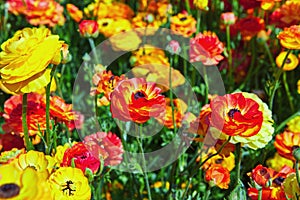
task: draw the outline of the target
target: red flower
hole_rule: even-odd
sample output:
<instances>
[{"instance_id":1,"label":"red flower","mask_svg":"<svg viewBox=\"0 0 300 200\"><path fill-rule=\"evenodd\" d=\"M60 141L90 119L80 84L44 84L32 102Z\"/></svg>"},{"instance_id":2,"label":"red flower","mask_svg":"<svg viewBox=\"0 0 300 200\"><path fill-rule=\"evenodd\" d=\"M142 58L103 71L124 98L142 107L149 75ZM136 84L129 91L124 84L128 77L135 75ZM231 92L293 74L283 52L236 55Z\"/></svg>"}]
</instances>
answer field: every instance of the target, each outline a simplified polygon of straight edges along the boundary
<instances>
[{"instance_id":1,"label":"red flower","mask_svg":"<svg viewBox=\"0 0 300 200\"><path fill-rule=\"evenodd\" d=\"M259 104L254 100L249 98L245 98L242 93L235 93L233 94L229 94L221 96L215 98L211 101L210 106L212 111L210 119L210 123L216 128L220 130L224 133L228 135L233 136L238 135L244 137L249 137L255 135L260 131L263 121L263 113L259 109Z\"/></svg>"},{"instance_id":2,"label":"red flower","mask_svg":"<svg viewBox=\"0 0 300 200\"><path fill-rule=\"evenodd\" d=\"M94 173L99 169L100 163L99 159L95 157L91 153L86 147L84 143L80 142L78 143L77 143L73 146L65 151L61 165L62 166L71 166L72 160L74 160L75 166L77 168L81 169L84 174L86 169L87 168L91 169Z\"/></svg>"},{"instance_id":3,"label":"red flower","mask_svg":"<svg viewBox=\"0 0 300 200\"><path fill-rule=\"evenodd\" d=\"M253 37L258 34L258 32L265 29L265 27L264 20L260 18L252 16L248 16L248 17L240 19L236 24L238 29L241 33L243 40L249 40Z\"/></svg>"},{"instance_id":4,"label":"red flower","mask_svg":"<svg viewBox=\"0 0 300 200\"><path fill-rule=\"evenodd\" d=\"M205 173L205 180L211 184L216 185L220 188L223 189L228 189L230 181L230 174L229 170L225 168L220 165L217 164L213 164Z\"/></svg>"},{"instance_id":5,"label":"red flower","mask_svg":"<svg viewBox=\"0 0 300 200\"><path fill-rule=\"evenodd\" d=\"M123 158L122 157L124 151L123 148L122 143L120 139L117 135L110 132L107 133L103 132L97 132L97 133L89 135L84 138L84 143L88 149L92 152L93 155L99 157L100 154L101 156L104 161L104 166L114 166L120 164Z\"/></svg>"},{"instance_id":6,"label":"red flower","mask_svg":"<svg viewBox=\"0 0 300 200\"><path fill-rule=\"evenodd\" d=\"M133 79L124 80L120 82L111 95L111 107L112 117L119 119L123 121L133 121L137 123L144 123L150 119L150 117L158 117L165 109L165 100L164 96L160 94L161 90L160 88L156 87L155 83L146 82L144 78L131 78Z\"/></svg>"},{"instance_id":7,"label":"red flower","mask_svg":"<svg viewBox=\"0 0 300 200\"><path fill-rule=\"evenodd\" d=\"M293 155L293 151L294 149L299 147L300 145L300 132L296 132L284 131L284 132L276 136L274 145L279 154L284 157L293 161L295 161L295 159Z\"/></svg>"},{"instance_id":8,"label":"red flower","mask_svg":"<svg viewBox=\"0 0 300 200\"><path fill-rule=\"evenodd\" d=\"M9 133L4 133L6 134L0 134L0 152L3 148L3 151L9 151L14 148L20 149L25 148L24 142L22 138L18 135Z\"/></svg>"},{"instance_id":9,"label":"red flower","mask_svg":"<svg viewBox=\"0 0 300 200\"><path fill-rule=\"evenodd\" d=\"M99 33L98 26L98 25L97 21L91 20L82 20L79 25L79 30L80 34L84 37L97 37Z\"/></svg>"},{"instance_id":10,"label":"red flower","mask_svg":"<svg viewBox=\"0 0 300 200\"><path fill-rule=\"evenodd\" d=\"M219 41L219 39L215 33L208 31L209 32L204 31L206 32L200 33L190 40L190 61L193 62L201 62L205 65L215 65L219 63L224 57L220 54L224 51L224 46L222 42Z\"/></svg>"},{"instance_id":11,"label":"red flower","mask_svg":"<svg viewBox=\"0 0 300 200\"><path fill-rule=\"evenodd\" d=\"M272 172L266 167L261 166L263 165L259 165L255 167L249 175L251 175L252 179L259 185L263 187L265 187L267 183L271 178L271 174Z\"/></svg>"}]
</instances>

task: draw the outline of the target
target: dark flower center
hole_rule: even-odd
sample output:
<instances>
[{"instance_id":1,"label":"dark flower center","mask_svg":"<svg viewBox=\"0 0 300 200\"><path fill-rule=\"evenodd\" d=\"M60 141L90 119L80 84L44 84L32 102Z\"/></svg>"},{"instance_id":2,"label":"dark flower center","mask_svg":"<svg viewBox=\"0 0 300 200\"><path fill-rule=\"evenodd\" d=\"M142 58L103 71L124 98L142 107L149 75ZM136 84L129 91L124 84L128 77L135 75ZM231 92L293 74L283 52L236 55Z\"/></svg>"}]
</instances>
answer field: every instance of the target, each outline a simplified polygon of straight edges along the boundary
<instances>
[{"instance_id":1,"label":"dark flower center","mask_svg":"<svg viewBox=\"0 0 300 200\"><path fill-rule=\"evenodd\" d=\"M299 148L299 146L295 145L293 146L292 147L292 151L293 151Z\"/></svg>"},{"instance_id":2,"label":"dark flower center","mask_svg":"<svg viewBox=\"0 0 300 200\"><path fill-rule=\"evenodd\" d=\"M9 184L5 184L1 186L0 187L0 198L2 199L11 198L18 195L20 191L20 187L17 185L13 183L7 183Z\"/></svg>"},{"instance_id":3,"label":"dark flower center","mask_svg":"<svg viewBox=\"0 0 300 200\"><path fill-rule=\"evenodd\" d=\"M223 161L223 159L221 158L218 159L214 162L217 164L221 164Z\"/></svg>"},{"instance_id":4,"label":"dark flower center","mask_svg":"<svg viewBox=\"0 0 300 200\"><path fill-rule=\"evenodd\" d=\"M105 22L101 25L103 26L107 26L108 24L108 22Z\"/></svg>"},{"instance_id":5,"label":"dark flower center","mask_svg":"<svg viewBox=\"0 0 300 200\"><path fill-rule=\"evenodd\" d=\"M73 190L71 187L72 184L75 184L70 180L69 180L65 183L67 184L62 186L64 187L66 187L62 189L63 192L67 191L69 196L71 196L75 194L73 192L77 190Z\"/></svg>"},{"instance_id":6,"label":"dark flower center","mask_svg":"<svg viewBox=\"0 0 300 200\"><path fill-rule=\"evenodd\" d=\"M145 94L143 92L139 91L135 93L134 96L135 100L136 100L140 98L144 98L145 96Z\"/></svg>"},{"instance_id":7,"label":"dark flower center","mask_svg":"<svg viewBox=\"0 0 300 200\"><path fill-rule=\"evenodd\" d=\"M180 18L180 21L184 21L188 18L187 17L184 17Z\"/></svg>"},{"instance_id":8,"label":"dark flower center","mask_svg":"<svg viewBox=\"0 0 300 200\"><path fill-rule=\"evenodd\" d=\"M235 113L238 112L240 113L240 110L236 108L231 109L228 113L228 116L231 118L233 118Z\"/></svg>"},{"instance_id":9,"label":"dark flower center","mask_svg":"<svg viewBox=\"0 0 300 200\"><path fill-rule=\"evenodd\" d=\"M286 179L282 177L278 177L276 178L272 181L276 184L280 186L283 182L283 181Z\"/></svg>"},{"instance_id":10,"label":"dark flower center","mask_svg":"<svg viewBox=\"0 0 300 200\"><path fill-rule=\"evenodd\" d=\"M285 63L290 64L292 62L291 59L287 58L285 62Z\"/></svg>"}]
</instances>

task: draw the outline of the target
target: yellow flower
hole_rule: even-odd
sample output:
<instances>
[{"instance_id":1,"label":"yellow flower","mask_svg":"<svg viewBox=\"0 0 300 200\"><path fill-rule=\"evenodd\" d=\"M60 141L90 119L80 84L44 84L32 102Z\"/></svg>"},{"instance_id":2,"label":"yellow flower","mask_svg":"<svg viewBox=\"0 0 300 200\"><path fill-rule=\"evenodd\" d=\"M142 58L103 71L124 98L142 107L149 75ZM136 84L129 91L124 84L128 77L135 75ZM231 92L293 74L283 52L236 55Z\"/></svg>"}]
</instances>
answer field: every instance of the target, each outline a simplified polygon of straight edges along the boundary
<instances>
[{"instance_id":1,"label":"yellow flower","mask_svg":"<svg viewBox=\"0 0 300 200\"><path fill-rule=\"evenodd\" d=\"M25 153L25 149L20 149L14 148L8 151L5 151L0 154L0 165L3 164L7 164L14 160L15 159L22 154Z\"/></svg>"},{"instance_id":2,"label":"yellow flower","mask_svg":"<svg viewBox=\"0 0 300 200\"><path fill-rule=\"evenodd\" d=\"M56 165L60 166L60 165L62 162L64 154L67 149L71 147L72 146L68 143L65 143L62 147L62 145L57 146L55 154L53 151L52 156L54 156L54 157L56 164Z\"/></svg>"},{"instance_id":3,"label":"yellow flower","mask_svg":"<svg viewBox=\"0 0 300 200\"><path fill-rule=\"evenodd\" d=\"M208 6L207 8L208 4L208 0L194 0L193 2L195 6L196 7L201 10L208 10Z\"/></svg>"},{"instance_id":4,"label":"yellow flower","mask_svg":"<svg viewBox=\"0 0 300 200\"><path fill-rule=\"evenodd\" d=\"M299 62L299 61L298 57L291 53L288 56L282 69L285 71L289 71L293 70L298 66ZM276 63L279 68L281 68L281 67L286 56L288 52L284 51L285 52L281 52L276 58Z\"/></svg>"},{"instance_id":5,"label":"yellow flower","mask_svg":"<svg viewBox=\"0 0 300 200\"><path fill-rule=\"evenodd\" d=\"M286 28L284 28L284 31L280 32L277 37L280 41L280 44L284 47L288 49L300 49L300 25L293 25L293 26Z\"/></svg>"},{"instance_id":6,"label":"yellow flower","mask_svg":"<svg viewBox=\"0 0 300 200\"><path fill-rule=\"evenodd\" d=\"M49 193L49 189L48 185L46 181L43 177L39 176L38 172L32 168L27 168L23 171L12 164L7 164L9 165L4 165L0 166L0 199L18 200L29 199L50 199Z\"/></svg>"},{"instance_id":7,"label":"yellow flower","mask_svg":"<svg viewBox=\"0 0 300 200\"><path fill-rule=\"evenodd\" d=\"M269 158L266 162L266 163L268 167L274 169L276 171L280 171L283 166L286 165L292 168L293 167L293 163L292 161L281 156L276 152L273 158Z\"/></svg>"},{"instance_id":8,"label":"yellow flower","mask_svg":"<svg viewBox=\"0 0 300 200\"><path fill-rule=\"evenodd\" d=\"M139 46L142 41L139 36L135 32L131 31L128 32L120 33L109 38L109 40L112 46L112 49L116 51L129 51L136 50Z\"/></svg>"},{"instance_id":9,"label":"yellow flower","mask_svg":"<svg viewBox=\"0 0 300 200\"><path fill-rule=\"evenodd\" d=\"M126 31L130 31L132 28L130 21L126 19L117 19L117 20L109 18L102 18L97 21L98 23L99 32L103 34L107 38L112 36L118 33L124 32Z\"/></svg>"},{"instance_id":10,"label":"yellow flower","mask_svg":"<svg viewBox=\"0 0 300 200\"><path fill-rule=\"evenodd\" d=\"M287 124L288 127L287 128L289 131L294 132L300 132L300 116L296 116L296 117L290 120Z\"/></svg>"},{"instance_id":11,"label":"yellow flower","mask_svg":"<svg viewBox=\"0 0 300 200\"><path fill-rule=\"evenodd\" d=\"M298 199L297 196L299 197L300 195L300 188L296 177L296 173L291 173L291 175L290 173L284 181L283 184L284 192L288 195L292 197L291 199L293 200L297 200Z\"/></svg>"},{"instance_id":12,"label":"yellow flower","mask_svg":"<svg viewBox=\"0 0 300 200\"><path fill-rule=\"evenodd\" d=\"M13 37L9 39L1 45L2 52L0 52L0 88L4 91L11 94L18 94L34 92L46 86L50 81L50 70L46 70L49 64L53 64L58 65L61 61L61 56L60 52L63 46L63 41L59 41L59 35L52 35L49 29L45 28L25 28L16 32Z\"/></svg>"},{"instance_id":13,"label":"yellow flower","mask_svg":"<svg viewBox=\"0 0 300 200\"><path fill-rule=\"evenodd\" d=\"M79 169L70 167L61 167L50 176L48 180L50 186L52 197L55 200L87 200L91 199L91 189L88 183L88 179L84 176L83 172Z\"/></svg>"},{"instance_id":14,"label":"yellow flower","mask_svg":"<svg viewBox=\"0 0 300 200\"><path fill-rule=\"evenodd\" d=\"M206 162L203 166L203 167L206 171L210 166L217 164L221 165L222 166L230 171L234 169L235 165L235 157L233 153L231 151L229 155L230 156L227 156L219 154L213 157ZM201 159L201 161L203 161L209 156L212 154L216 153L217 151L213 147L209 149L207 153L203 153Z\"/></svg>"},{"instance_id":15,"label":"yellow flower","mask_svg":"<svg viewBox=\"0 0 300 200\"><path fill-rule=\"evenodd\" d=\"M177 34L181 35L185 37L189 37L194 33L196 32L196 22L195 17L194 19L192 15L189 15L184 13L180 13L175 16L171 17L171 21L170 28L176 34Z\"/></svg>"}]
</instances>

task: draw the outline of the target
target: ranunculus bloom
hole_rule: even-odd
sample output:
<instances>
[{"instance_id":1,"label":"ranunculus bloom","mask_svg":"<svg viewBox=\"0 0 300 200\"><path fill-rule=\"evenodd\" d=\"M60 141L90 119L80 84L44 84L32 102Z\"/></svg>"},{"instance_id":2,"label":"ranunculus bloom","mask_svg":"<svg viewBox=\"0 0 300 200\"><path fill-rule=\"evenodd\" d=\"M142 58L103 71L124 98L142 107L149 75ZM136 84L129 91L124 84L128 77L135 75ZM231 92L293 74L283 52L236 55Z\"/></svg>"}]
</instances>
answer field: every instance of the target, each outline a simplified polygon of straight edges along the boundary
<instances>
[{"instance_id":1,"label":"ranunculus bloom","mask_svg":"<svg viewBox=\"0 0 300 200\"><path fill-rule=\"evenodd\" d=\"M298 25L300 21L300 1L285 1L285 3L279 8L278 8L271 14L270 19L271 23L276 25L277 27L281 28L288 27L294 25Z\"/></svg>"},{"instance_id":2,"label":"ranunculus bloom","mask_svg":"<svg viewBox=\"0 0 300 200\"><path fill-rule=\"evenodd\" d=\"M234 14L233 12L225 12L227 13L222 13L221 16L221 22L226 25L230 25L235 23L236 22L236 18L237 18Z\"/></svg>"},{"instance_id":3,"label":"ranunculus bloom","mask_svg":"<svg viewBox=\"0 0 300 200\"><path fill-rule=\"evenodd\" d=\"M114 35L109 38L109 40L112 46L112 49L116 51L124 51L128 52L129 51L136 50L139 46L142 41L141 39L136 32L130 31L129 32L125 32Z\"/></svg>"},{"instance_id":4,"label":"ranunculus bloom","mask_svg":"<svg viewBox=\"0 0 300 200\"><path fill-rule=\"evenodd\" d=\"M85 172L86 168L92 169L93 173L96 173L100 166L100 162L99 159L94 156L87 148L84 143L80 142L78 142L70 148L65 151L62 163L61 162L61 166L71 166L72 160L74 161L75 165L75 167L81 169L84 174Z\"/></svg>"},{"instance_id":5,"label":"ranunculus bloom","mask_svg":"<svg viewBox=\"0 0 300 200\"><path fill-rule=\"evenodd\" d=\"M114 166L120 164L123 159L123 152L124 152L123 148L122 143L119 137L111 132L106 133L104 132L97 132L97 133L89 135L84 138L84 143L88 149L92 152L93 155L98 157L101 156L104 161L104 166Z\"/></svg>"},{"instance_id":6,"label":"ranunculus bloom","mask_svg":"<svg viewBox=\"0 0 300 200\"><path fill-rule=\"evenodd\" d=\"M20 149L25 148L24 141L20 136L20 135L10 133L6 133L4 134L0 134L0 150L8 151L14 148Z\"/></svg>"},{"instance_id":7,"label":"ranunculus bloom","mask_svg":"<svg viewBox=\"0 0 300 200\"><path fill-rule=\"evenodd\" d=\"M274 7L275 3L275 2L279 2L282 0L256 0L261 2L261 8L264 10L270 10Z\"/></svg>"},{"instance_id":8,"label":"ranunculus bloom","mask_svg":"<svg viewBox=\"0 0 300 200\"><path fill-rule=\"evenodd\" d=\"M95 39L98 35L99 34L98 25L97 21L91 20L82 20L79 25L79 31L81 35L81 36L86 37L95 37Z\"/></svg>"},{"instance_id":9,"label":"ranunculus bloom","mask_svg":"<svg viewBox=\"0 0 300 200\"><path fill-rule=\"evenodd\" d=\"M265 27L264 20L260 18L252 16L247 16L249 17L239 19L236 25L238 29L241 33L243 40L249 40L253 37L258 34L258 32L265 29Z\"/></svg>"},{"instance_id":10,"label":"ranunculus bloom","mask_svg":"<svg viewBox=\"0 0 300 200\"><path fill-rule=\"evenodd\" d=\"M291 173L291 175L290 173L284 181L283 184L284 191L288 196L292 197L292 200L296 200L298 199L297 196L299 197L300 195L300 189L297 178L296 177L296 173Z\"/></svg>"},{"instance_id":11,"label":"ranunculus bloom","mask_svg":"<svg viewBox=\"0 0 300 200\"><path fill-rule=\"evenodd\" d=\"M110 96L115 87L117 86L119 82L125 79L125 75L121 75L120 77L115 75L110 71L103 70L101 72L94 74L93 79L93 84L97 87L93 88L92 87L91 94L94 95L103 94L104 96L100 99L98 100L98 104L99 106L103 105L105 106L109 105L110 101Z\"/></svg>"},{"instance_id":12,"label":"ranunculus bloom","mask_svg":"<svg viewBox=\"0 0 300 200\"><path fill-rule=\"evenodd\" d=\"M283 157L278 154L278 152L276 152L274 156L275 157L269 158L266 162L267 166L270 168L274 169L276 171L280 171L281 168L286 165L287 166L291 167L292 169L293 165L293 162L290 160Z\"/></svg>"},{"instance_id":13,"label":"ranunculus bloom","mask_svg":"<svg viewBox=\"0 0 300 200\"><path fill-rule=\"evenodd\" d=\"M200 33L190 40L190 62L201 62L205 65L215 65L219 63L224 57L220 54L224 51L224 46L222 42L220 42L218 36L214 33L209 31L205 31L202 33Z\"/></svg>"},{"instance_id":14,"label":"ranunculus bloom","mask_svg":"<svg viewBox=\"0 0 300 200\"><path fill-rule=\"evenodd\" d=\"M300 132L300 116L296 116L296 117L292 119L289 121L288 120L287 126L287 130L291 131L292 132Z\"/></svg>"},{"instance_id":15,"label":"ranunculus bloom","mask_svg":"<svg viewBox=\"0 0 300 200\"><path fill-rule=\"evenodd\" d=\"M207 10L208 9L207 5L208 7L208 0L193 0L193 2L196 8L197 8L201 10Z\"/></svg>"},{"instance_id":16,"label":"ranunculus bloom","mask_svg":"<svg viewBox=\"0 0 300 200\"><path fill-rule=\"evenodd\" d=\"M289 53L288 57L285 62L282 68L282 65L284 60L287 54L287 52L285 51L283 52L282 52L276 57L276 61L277 67L278 67L285 71L289 71L293 70L298 66L299 62L299 61L298 57L291 53Z\"/></svg>"},{"instance_id":17,"label":"ranunculus bloom","mask_svg":"<svg viewBox=\"0 0 300 200\"><path fill-rule=\"evenodd\" d=\"M80 169L69 167L60 167L58 170L51 174L51 175L48 180L50 188L51 195L53 199L67 200L71 199L90 200L91 198L91 189L89 185L88 180L84 175L84 174Z\"/></svg>"},{"instance_id":18,"label":"ranunculus bloom","mask_svg":"<svg viewBox=\"0 0 300 200\"><path fill-rule=\"evenodd\" d=\"M110 37L116 34L128 31L132 31L132 26L130 21L126 19L119 19L105 18L101 18L97 20L99 27L99 32L105 36L106 37Z\"/></svg>"},{"instance_id":19,"label":"ranunculus bloom","mask_svg":"<svg viewBox=\"0 0 300 200\"><path fill-rule=\"evenodd\" d=\"M142 12L138 12L136 16L132 19L132 26L139 34L144 35L151 35L155 34L156 30L163 24L163 22L160 18L160 16L155 15L151 13ZM144 28L147 28L145 32ZM137 29L142 29L140 30Z\"/></svg>"},{"instance_id":20,"label":"ranunculus bloom","mask_svg":"<svg viewBox=\"0 0 300 200\"><path fill-rule=\"evenodd\" d=\"M196 32L196 21L193 17L192 15L188 15L187 13L180 13L175 16L171 17L171 22L170 29L176 34L177 34L181 35L185 37L189 37L194 33Z\"/></svg>"},{"instance_id":21,"label":"ranunculus bloom","mask_svg":"<svg viewBox=\"0 0 300 200\"><path fill-rule=\"evenodd\" d=\"M276 149L279 154L280 155L288 159L295 161L295 158L294 158L292 153L294 149L300 146L300 132L296 132L284 131L283 133L276 135L274 145Z\"/></svg>"},{"instance_id":22,"label":"ranunculus bloom","mask_svg":"<svg viewBox=\"0 0 300 200\"><path fill-rule=\"evenodd\" d=\"M13 37L9 39L1 45L2 52L0 52L0 88L4 91L11 94L17 94L34 92L46 86L50 81L50 70L46 70L46 69L50 63L57 65L61 62L61 56L60 52L63 45L63 41L59 41L59 35L52 35L49 29L45 28L25 28L16 32Z\"/></svg>"},{"instance_id":23,"label":"ranunculus bloom","mask_svg":"<svg viewBox=\"0 0 300 200\"><path fill-rule=\"evenodd\" d=\"M81 20L83 17L83 12L76 7L75 5L68 3L66 6L67 9L69 14L73 20L77 22L81 21Z\"/></svg>"},{"instance_id":24,"label":"ranunculus bloom","mask_svg":"<svg viewBox=\"0 0 300 200\"><path fill-rule=\"evenodd\" d=\"M142 78L131 78L133 79L124 80L120 82L111 95L111 107L112 117L124 121L133 121L137 123L144 123L150 119L150 117L158 117L161 113L165 111L165 101L164 96L160 94L161 89L157 87L155 83L146 82L146 80Z\"/></svg>"},{"instance_id":25,"label":"ranunculus bloom","mask_svg":"<svg viewBox=\"0 0 300 200\"><path fill-rule=\"evenodd\" d=\"M294 25L288 28L284 28L284 31L280 32L277 37L280 41L280 44L284 47L288 49L300 49L300 25Z\"/></svg>"},{"instance_id":26,"label":"ranunculus bloom","mask_svg":"<svg viewBox=\"0 0 300 200\"><path fill-rule=\"evenodd\" d=\"M54 0L37 0L39 1L31 0L8 0L9 10L11 12L17 15L21 14L25 15L26 18L29 23L35 26L41 25L45 25L53 27L54 26L58 24L59 25L63 25L65 21L65 18L63 14L64 8L59 3Z\"/></svg>"},{"instance_id":27,"label":"ranunculus bloom","mask_svg":"<svg viewBox=\"0 0 300 200\"><path fill-rule=\"evenodd\" d=\"M267 167L263 167L262 165L257 165L252 171L252 173L249 173L249 177L250 175L252 179L259 185L263 187L265 187L267 183L271 178L271 173Z\"/></svg>"},{"instance_id":28,"label":"ranunculus bloom","mask_svg":"<svg viewBox=\"0 0 300 200\"><path fill-rule=\"evenodd\" d=\"M205 173L205 180L211 185L215 185L222 189L228 189L230 181L230 174L229 170L225 168L220 165L216 164L217 165L212 165Z\"/></svg>"}]
</instances>

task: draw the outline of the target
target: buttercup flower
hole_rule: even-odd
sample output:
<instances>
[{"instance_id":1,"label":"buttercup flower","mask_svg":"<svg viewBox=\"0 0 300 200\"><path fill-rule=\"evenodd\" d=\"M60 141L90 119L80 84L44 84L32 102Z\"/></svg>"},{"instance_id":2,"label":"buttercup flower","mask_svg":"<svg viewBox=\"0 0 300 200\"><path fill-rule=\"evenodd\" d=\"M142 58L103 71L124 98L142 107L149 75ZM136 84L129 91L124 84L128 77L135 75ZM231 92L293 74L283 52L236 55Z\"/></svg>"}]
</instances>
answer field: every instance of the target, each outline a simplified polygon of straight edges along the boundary
<instances>
[{"instance_id":1,"label":"buttercup flower","mask_svg":"<svg viewBox=\"0 0 300 200\"><path fill-rule=\"evenodd\" d=\"M271 178L271 176L272 172L266 167L263 167L262 165L257 165L252 171L251 173L248 173L249 177L250 175L252 179L259 185L263 187L265 187L267 183Z\"/></svg>"},{"instance_id":2,"label":"buttercup flower","mask_svg":"<svg viewBox=\"0 0 300 200\"><path fill-rule=\"evenodd\" d=\"M281 28L288 27L294 25L298 25L300 21L300 2L296 0L297 1L288 0L290 1L285 1L285 2L281 7L276 9L271 15L270 17L271 21L271 23L276 25L276 26Z\"/></svg>"},{"instance_id":3,"label":"buttercup flower","mask_svg":"<svg viewBox=\"0 0 300 200\"><path fill-rule=\"evenodd\" d=\"M223 154L219 154L209 159L202 167L205 170L209 169L211 166L216 165L220 165L225 168L229 171L231 171L234 169L235 165L235 157L233 153L231 151L228 156L226 156ZM214 147L210 147L206 153L202 153L200 157L195 161L202 162L206 159L211 155L217 153L216 149Z\"/></svg>"},{"instance_id":4,"label":"buttercup flower","mask_svg":"<svg viewBox=\"0 0 300 200\"><path fill-rule=\"evenodd\" d=\"M80 22L83 17L83 12L76 7L75 5L68 3L66 6L67 9L69 14L74 21L79 22Z\"/></svg>"},{"instance_id":5,"label":"buttercup flower","mask_svg":"<svg viewBox=\"0 0 300 200\"><path fill-rule=\"evenodd\" d=\"M158 117L165 109L165 101L164 96L160 95L161 90L154 83L146 82L146 80L142 78L131 78L133 79L124 80L120 82L111 95L111 107L112 117L124 121L133 121L137 123L144 123L150 119L150 117Z\"/></svg>"},{"instance_id":6,"label":"buttercup flower","mask_svg":"<svg viewBox=\"0 0 300 200\"><path fill-rule=\"evenodd\" d=\"M193 0L193 2L196 8L200 9L201 10L208 10L208 6L207 8L208 4L208 0Z\"/></svg>"},{"instance_id":7,"label":"buttercup flower","mask_svg":"<svg viewBox=\"0 0 300 200\"><path fill-rule=\"evenodd\" d=\"M287 166L291 167L291 168L293 167L293 163L292 161L281 156L276 152L273 158L268 159L266 162L267 166L270 168L274 169L276 171L280 171L281 168L286 165Z\"/></svg>"},{"instance_id":8,"label":"buttercup flower","mask_svg":"<svg viewBox=\"0 0 300 200\"><path fill-rule=\"evenodd\" d=\"M261 1L261 8L264 10L270 10L274 7L275 3L275 2L279 2L282 0L258 0L256 1Z\"/></svg>"},{"instance_id":9,"label":"buttercup flower","mask_svg":"<svg viewBox=\"0 0 300 200\"><path fill-rule=\"evenodd\" d=\"M139 36L135 32L131 31L127 32L125 32L114 35L109 38L109 40L112 46L112 49L116 51L124 51L128 52L129 51L136 50L139 46L142 41Z\"/></svg>"},{"instance_id":10,"label":"buttercup flower","mask_svg":"<svg viewBox=\"0 0 300 200\"><path fill-rule=\"evenodd\" d=\"M79 169L70 167L60 167L58 170L51 174L51 175L48 180L50 188L52 199L57 200L79 200L77 199L83 200L87 200L91 199L91 189L88 183L88 179L84 176L83 172Z\"/></svg>"},{"instance_id":11,"label":"buttercup flower","mask_svg":"<svg viewBox=\"0 0 300 200\"><path fill-rule=\"evenodd\" d=\"M46 70L49 64L54 64L56 65L60 63L61 59L60 51L63 46L63 41L59 41L59 35L52 35L49 29L45 28L25 28L16 32L13 37L9 39L1 45L0 60L0 88L7 93L13 94L30 93L39 90L47 85L50 81L50 70Z\"/></svg>"},{"instance_id":12,"label":"buttercup flower","mask_svg":"<svg viewBox=\"0 0 300 200\"><path fill-rule=\"evenodd\" d=\"M86 37L95 37L95 39L98 35L99 34L98 25L97 21L91 20L82 20L79 25L79 31L81 35L81 36Z\"/></svg>"},{"instance_id":13,"label":"buttercup flower","mask_svg":"<svg viewBox=\"0 0 300 200\"><path fill-rule=\"evenodd\" d=\"M274 145L278 153L282 156L293 161L295 161L295 158L294 158L292 153L295 148L299 147L300 141L300 132L296 132L284 131L283 133L276 135Z\"/></svg>"},{"instance_id":14,"label":"buttercup flower","mask_svg":"<svg viewBox=\"0 0 300 200\"><path fill-rule=\"evenodd\" d=\"M53 151L51 155L52 155L55 161L55 165L60 166L63 161L64 154L67 149L71 148L71 144L70 143L66 143L63 145L59 145L56 147L56 151L55 152ZM76 144L75 142L74 144Z\"/></svg>"},{"instance_id":15,"label":"buttercup flower","mask_svg":"<svg viewBox=\"0 0 300 200\"><path fill-rule=\"evenodd\" d=\"M139 12L132 20L132 26L134 29L138 29L136 30L139 34L146 35L153 35L163 22L162 21L159 16L155 15L151 13L143 12ZM137 30L142 27L141 31ZM144 30L143 29L143 28L147 28L146 31ZM153 28L153 30L150 29Z\"/></svg>"},{"instance_id":16,"label":"buttercup flower","mask_svg":"<svg viewBox=\"0 0 300 200\"><path fill-rule=\"evenodd\" d=\"M239 19L236 25L238 29L241 33L243 40L249 40L253 37L258 34L258 32L265 29L265 27L264 20L260 18L252 16L247 16L249 17Z\"/></svg>"},{"instance_id":17,"label":"buttercup flower","mask_svg":"<svg viewBox=\"0 0 300 200\"><path fill-rule=\"evenodd\" d=\"M300 25L295 25L288 28L284 28L284 31L280 32L277 37L280 41L280 44L284 47L288 49L300 49Z\"/></svg>"},{"instance_id":18,"label":"buttercup flower","mask_svg":"<svg viewBox=\"0 0 300 200\"><path fill-rule=\"evenodd\" d=\"M201 62L205 65L215 65L219 63L224 57L220 54L224 51L224 46L222 42L220 42L216 34L212 32L208 31L204 31L203 33L200 33L190 40L190 62Z\"/></svg>"},{"instance_id":19,"label":"buttercup flower","mask_svg":"<svg viewBox=\"0 0 300 200\"><path fill-rule=\"evenodd\" d=\"M78 142L70 148L65 150L63 160L61 164L61 166L71 166L72 161L72 159L75 164L75 167L81 169L84 174L86 169L87 168L91 169L95 174L99 168L100 164L100 162L98 158L91 154L91 153L86 147L84 143L80 142Z\"/></svg>"},{"instance_id":20,"label":"buttercup flower","mask_svg":"<svg viewBox=\"0 0 300 200\"><path fill-rule=\"evenodd\" d=\"M132 26L129 20L125 19L120 19L104 18L100 18L102 19L98 19L99 31L102 34L107 38L112 36L116 34L124 32L129 31L132 29Z\"/></svg>"},{"instance_id":21,"label":"buttercup flower","mask_svg":"<svg viewBox=\"0 0 300 200\"><path fill-rule=\"evenodd\" d=\"M285 62L282 68L282 70L286 71L290 71L295 69L298 65L299 64L299 60L298 57L291 53L289 53L288 57ZM286 56L288 52L284 51L285 52L281 52L276 58L276 61L277 67L281 68L281 67Z\"/></svg>"},{"instance_id":22,"label":"buttercup flower","mask_svg":"<svg viewBox=\"0 0 300 200\"><path fill-rule=\"evenodd\" d=\"M171 22L170 29L176 34L177 34L181 35L185 37L189 37L194 33L196 32L196 21L192 16L187 14L188 13L179 13L178 15L171 17Z\"/></svg>"},{"instance_id":23,"label":"buttercup flower","mask_svg":"<svg viewBox=\"0 0 300 200\"><path fill-rule=\"evenodd\" d=\"M296 177L296 173L290 173L284 181L283 184L284 191L288 196L292 197L292 200L297 200L300 195L300 189L297 178Z\"/></svg>"},{"instance_id":24,"label":"buttercup flower","mask_svg":"<svg viewBox=\"0 0 300 200\"><path fill-rule=\"evenodd\" d=\"M205 173L205 179L210 185L215 186L215 185L222 189L228 189L230 181L230 172L225 168L220 165L212 165Z\"/></svg>"},{"instance_id":25,"label":"buttercup flower","mask_svg":"<svg viewBox=\"0 0 300 200\"><path fill-rule=\"evenodd\" d=\"M287 129L292 132L300 132L300 116L296 116L296 117L292 119L289 121L288 121L287 125Z\"/></svg>"}]
</instances>

